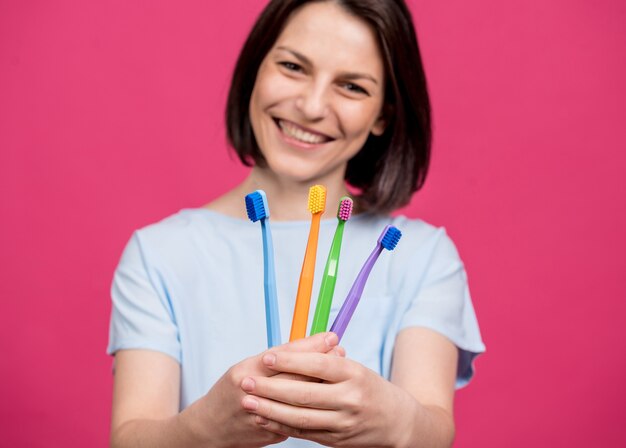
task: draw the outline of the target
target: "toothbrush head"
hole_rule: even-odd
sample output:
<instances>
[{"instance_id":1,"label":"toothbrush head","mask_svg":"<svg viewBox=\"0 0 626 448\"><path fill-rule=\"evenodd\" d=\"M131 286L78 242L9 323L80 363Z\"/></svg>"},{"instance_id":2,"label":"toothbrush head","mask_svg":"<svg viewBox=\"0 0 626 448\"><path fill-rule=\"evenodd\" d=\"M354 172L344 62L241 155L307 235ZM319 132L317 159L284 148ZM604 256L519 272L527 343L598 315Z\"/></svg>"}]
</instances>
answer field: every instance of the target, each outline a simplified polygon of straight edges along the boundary
<instances>
[{"instance_id":1,"label":"toothbrush head","mask_svg":"<svg viewBox=\"0 0 626 448\"><path fill-rule=\"evenodd\" d=\"M313 214L323 213L325 209L326 197L326 188L321 185L314 185L309 189L308 206L308 210Z\"/></svg>"},{"instance_id":2,"label":"toothbrush head","mask_svg":"<svg viewBox=\"0 0 626 448\"><path fill-rule=\"evenodd\" d=\"M342 221L347 221L350 217L352 212L353 206L353 201L350 197L345 196L340 199L340 201L337 214L337 218Z\"/></svg>"},{"instance_id":3,"label":"toothbrush head","mask_svg":"<svg viewBox=\"0 0 626 448\"><path fill-rule=\"evenodd\" d=\"M270 214L266 196L265 192L262 190L257 190L245 196L245 201L248 218L252 221L255 222L261 219L269 218Z\"/></svg>"},{"instance_id":4,"label":"toothbrush head","mask_svg":"<svg viewBox=\"0 0 626 448\"><path fill-rule=\"evenodd\" d=\"M385 227L378 240L378 243L382 245L382 247L390 251L394 249L399 241L402 235L401 231L397 228L389 225Z\"/></svg>"}]
</instances>

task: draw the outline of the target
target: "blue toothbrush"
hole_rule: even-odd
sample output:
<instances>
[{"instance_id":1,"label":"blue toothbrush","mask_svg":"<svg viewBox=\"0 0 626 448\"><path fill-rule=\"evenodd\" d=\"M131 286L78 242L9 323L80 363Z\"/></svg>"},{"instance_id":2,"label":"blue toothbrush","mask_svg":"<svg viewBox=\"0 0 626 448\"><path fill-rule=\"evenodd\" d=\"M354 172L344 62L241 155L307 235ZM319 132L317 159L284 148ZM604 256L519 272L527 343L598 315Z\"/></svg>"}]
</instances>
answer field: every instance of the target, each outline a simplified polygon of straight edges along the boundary
<instances>
[{"instance_id":1,"label":"blue toothbrush","mask_svg":"<svg viewBox=\"0 0 626 448\"><path fill-rule=\"evenodd\" d=\"M249 218L252 222L261 221L264 260L264 283L266 323L268 346L270 348L281 344L280 325L275 275L273 246L271 232L269 224L269 218L270 214L266 195L263 190L257 190L245 196L246 211Z\"/></svg>"}]
</instances>

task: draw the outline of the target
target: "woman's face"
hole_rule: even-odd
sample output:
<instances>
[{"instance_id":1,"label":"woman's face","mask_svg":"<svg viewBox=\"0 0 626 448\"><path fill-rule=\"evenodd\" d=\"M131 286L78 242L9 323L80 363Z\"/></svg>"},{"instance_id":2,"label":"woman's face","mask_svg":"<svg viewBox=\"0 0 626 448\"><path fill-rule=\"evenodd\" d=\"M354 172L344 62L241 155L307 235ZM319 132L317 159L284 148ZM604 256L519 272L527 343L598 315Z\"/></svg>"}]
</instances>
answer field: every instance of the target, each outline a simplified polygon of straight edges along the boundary
<instances>
[{"instance_id":1,"label":"woman's face","mask_svg":"<svg viewBox=\"0 0 626 448\"><path fill-rule=\"evenodd\" d=\"M270 170L276 175L293 181L311 183L338 178L343 179L347 162L362 148L370 133L381 135L385 129L381 114L384 97L384 66L375 35L367 23L347 12L333 2L314 2L304 6L295 12L260 66L250 101L250 118L257 142Z\"/></svg>"}]
</instances>

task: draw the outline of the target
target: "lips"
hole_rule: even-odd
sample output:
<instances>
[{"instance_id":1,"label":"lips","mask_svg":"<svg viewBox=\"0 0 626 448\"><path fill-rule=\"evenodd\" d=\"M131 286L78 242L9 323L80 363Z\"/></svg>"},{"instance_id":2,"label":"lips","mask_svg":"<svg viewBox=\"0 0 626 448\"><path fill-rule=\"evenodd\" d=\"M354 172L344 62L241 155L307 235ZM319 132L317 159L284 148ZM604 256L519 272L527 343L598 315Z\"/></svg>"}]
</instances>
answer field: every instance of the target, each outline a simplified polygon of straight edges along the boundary
<instances>
[{"instance_id":1,"label":"lips","mask_svg":"<svg viewBox=\"0 0 626 448\"><path fill-rule=\"evenodd\" d=\"M298 125L290 121L276 118L274 120L284 135L290 139L309 145L317 145L326 143L332 141L334 139L324 134Z\"/></svg>"}]
</instances>

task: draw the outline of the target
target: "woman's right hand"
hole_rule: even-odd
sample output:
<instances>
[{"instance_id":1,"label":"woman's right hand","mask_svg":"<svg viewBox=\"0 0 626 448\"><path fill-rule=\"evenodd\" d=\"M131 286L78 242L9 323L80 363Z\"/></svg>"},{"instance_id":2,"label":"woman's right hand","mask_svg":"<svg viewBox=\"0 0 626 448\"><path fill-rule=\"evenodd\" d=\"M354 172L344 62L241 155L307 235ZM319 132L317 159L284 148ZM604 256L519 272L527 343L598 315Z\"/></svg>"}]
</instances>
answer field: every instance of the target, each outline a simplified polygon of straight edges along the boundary
<instances>
[{"instance_id":1,"label":"woman's right hand","mask_svg":"<svg viewBox=\"0 0 626 448\"><path fill-rule=\"evenodd\" d=\"M221 447L260 447L284 441L287 437L272 433L261 428L255 421L255 415L242 410L241 401L246 394L241 388L241 384L244 379L251 376L276 376L276 372L265 367L261 359L266 352L246 359L231 367L215 384L206 395L181 412L179 421L188 428L200 446ZM322 333L272 348L268 351L293 351L326 353L344 356L343 349L337 346L338 338L334 333ZM307 378L297 378L301 380L307 380Z\"/></svg>"},{"instance_id":2,"label":"woman's right hand","mask_svg":"<svg viewBox=\"0 0 626 448\"><path fill-rule=\"evenodd\" d=\"M164 447L256 447L281 442L285 437L267 431L255 423L255 416L241 409L241 401L245 394L241 387L243 379L250 376L277 376L275 371L271 371L262 364L262 357L267 351L242 361L229 369L215 384L208 393L180 412L180 366L174 359L162 353L149 350L122 350L115 354L115 372L110 447L121 448L139 446ZM327 353L344 356L343 349L337 346L337 336L332 333L322 333L273 348L270 351L291 351ZM296 377L301 380L317 380L308 378Z\"/></svg>"}]
</instances>

